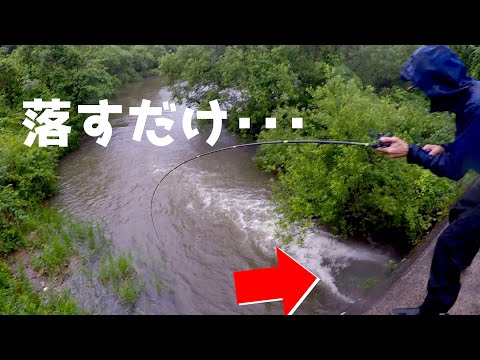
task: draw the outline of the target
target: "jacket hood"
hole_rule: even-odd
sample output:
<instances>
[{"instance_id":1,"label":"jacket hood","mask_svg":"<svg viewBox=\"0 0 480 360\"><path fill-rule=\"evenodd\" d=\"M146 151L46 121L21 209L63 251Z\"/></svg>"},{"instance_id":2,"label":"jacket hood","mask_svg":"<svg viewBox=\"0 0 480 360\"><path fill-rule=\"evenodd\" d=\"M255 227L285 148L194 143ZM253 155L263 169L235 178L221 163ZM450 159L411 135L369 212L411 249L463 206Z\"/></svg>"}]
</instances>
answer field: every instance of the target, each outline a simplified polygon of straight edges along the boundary
<instances>
[{"instance_id":1,"label":"jacket hood","mask_svg":"<svg viewBox=\"0 0 480 360\"><path fill-rule=\"evenodd\" d=\"M473 83L473 79L467 75L466 67L457 55L449 48L443 45L429 45L418 48L408 59L403 65L400 72L400 76L403 81L409 81L419 88L430 98L432 107L430 111L442 111L449 110L454 111L460 101L464 102L466 90Z\"/></svg>"}]
</instances>

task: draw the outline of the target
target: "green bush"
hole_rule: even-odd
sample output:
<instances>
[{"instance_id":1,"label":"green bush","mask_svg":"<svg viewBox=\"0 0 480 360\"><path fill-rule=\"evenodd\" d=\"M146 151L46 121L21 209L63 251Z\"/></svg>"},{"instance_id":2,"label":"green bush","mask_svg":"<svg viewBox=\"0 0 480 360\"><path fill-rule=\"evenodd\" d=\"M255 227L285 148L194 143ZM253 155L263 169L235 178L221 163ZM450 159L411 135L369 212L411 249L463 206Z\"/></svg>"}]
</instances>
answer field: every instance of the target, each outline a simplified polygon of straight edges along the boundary
<instances>
[{"instance_id":1,"label":"green bush","mask_svg":"<svg viewBox=\"0 0 480 360\"><path fill-rule=\"evenodd\" d=\"M208 107L208 101L218 99L220 103L229 106L227 128L238 133L245 139L271 140L320 138L369 142L377 140L369 137L369 130L376 133L390 131L407 141L419 144L439 144L451 141L455 132L453 118L447 114L430 114L428 100L419 92L408 93L400 87L399 71L402 64L418 45L381 46L377 45L333 46L316 45L304 46L283 45L279 46L180 46L175 53L169 53L161 59L159 67L171 86L175 97L202 108ZM256 160L261 169L278 173L274 194L283 230L293 223L306 225L319 224L329 227L332 232L353 236L369 236L408 248L415 244L445 215L449 204L453 202L471 177L467 176L463 182L458 183L439 177L415 165L407 164L405 160L392 160L369 148L338 146L299 145L275 146L266 145L259 149ZM457 46L472 74L477 74L480 52L476 46ZM251 129L238 129L238 117L251 117ZM264 129L265 117L276 117L277 129ZM292 117L303 117L303 129L291 130Z\"/></svg>"},{"instance_id":2,"label":"green bush","mask_svg":"<svg viewBox=\"0 0 480 360\"><path fill-rule=\"evenodd\" d=\"M17 192L13 190L12 185L0 187L0 256L8 253L15 249L24 243L24 236L20 230L20 226L25 216L23 208L24 202L19 197Z\"/></svg>"},{"instance_id":3,"label":"green bush","mask_svg":"<svg viewBox=\"0 0 480 360\"><path fill-rule=\"evenodd\" d=\"M468 74L472 77L478 80L480 79L480 45L452 45L451 47L453 51L455 51L465 64L467 66Z\"/></svg>"},{"instance_id":4,"label":"green bush","mask_svg":"<svg viewBox=\"0 0 480 360\"><path fill-rule=\"evenodd\" d=\"M346 65L356 73L362 81L364 85L370 85L378 89L400 84L399 71L401 66L418 46L416 45L342 45L339 50L344 56Z\"/></svg>"},{"instance_id":5,"label":"green bush","mask_svg":"<svg viewBox=\"0 0 480 360\"><path fill-rule=\"evenodd\" d=\"M336 233L354 236L369 236L402 246L414 244L439 220L446 215L447 206L455 199L458 192L457 184L414 165L407 164L405 160L392 160L369 148L310 144L306 145L272 146L264 145L259 150L256 161L265 170L278 172L279 176L274 198L283 217L281 223L285 227L290 223L308 224L319 223L328 227ZM441 143L450 140L454 130L452 118L444 114L429 114L423 97L417 97L415 102L404 99L393 90L391 95L380 97L371 88L363 89L358 81L345 79L333 70L331 77L323 87L318 87L312 92L313 100L309 109L302 111L292 108L280 108L273 114L277 119L277 129L263 130L258 140L290 139L294 138L311 139L318 138L369 142L376 141L368 135L369 129L378 132L390 130L397 136L413 143ZM304 129L291 130L291 117L304 117Z\"/></svg>"},{"instance_id":6,"label":"green bush","mask_svg":"<svg viewBox=\"0 0 480 360\"><path fill-rule=\"evenodd\" d=\"M188 104L203 107L208 106L208 101L216 99L222 104L230 104L228 115L227 128L238 133L244 138L256 137L263 126L265 117L269 117L275 108L285 106L295 106L299 108L306 106L311 99L307 88L322 84L325 79L326 62L316 59L320 57L333 63L341 61L321 46L314 49L291 45L275 46L228 46L220 54L208 46L180 46L176 53L169 53L160 60L160 70L172 87L172 91L175 98ZM250 117L250 129L238 129L238 117Z\"/></svg>"}]
</instances>

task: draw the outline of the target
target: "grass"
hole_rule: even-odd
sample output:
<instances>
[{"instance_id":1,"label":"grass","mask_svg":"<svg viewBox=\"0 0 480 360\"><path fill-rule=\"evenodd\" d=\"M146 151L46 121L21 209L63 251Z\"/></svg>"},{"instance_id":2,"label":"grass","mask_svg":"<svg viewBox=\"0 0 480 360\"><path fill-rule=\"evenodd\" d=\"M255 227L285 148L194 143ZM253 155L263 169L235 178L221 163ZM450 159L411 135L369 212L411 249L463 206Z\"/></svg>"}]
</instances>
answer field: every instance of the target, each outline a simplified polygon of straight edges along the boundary
<instances>
[{"instance_id":1,"label":"grass","mask_svg":"<svg viewBox=\"0 0 480 360\"><path fill-rule=\"evenodd\" d=\"M58 290L78 266L93 287L94 274L98 273L100 282L103 286L113 287L114 293L129 306L135 304L143 285L133 264L132 256L122 254L116 258L111 255L108 240L105 234L105 227L99 223L74 221L70 215L63 216L50 207L30 212L25 220L23 228L18 230L25 236L25 242L16 250L25 249L18 253L12 252L7 256L0 256L0 314L69 314L86 313L79 309L75 299L67 292ZM26 268L35 274L35 285L30 281L26 275ZM39 286L37 277L46 281L46 285ZM95 272L92 266L99 270Z\"/></svg>"},{"instance_id":2,"label":"grass","mask_svg":"<svg viewBox=\"0 0 480 360\"><path fill-rule=\"evenodd\" d=\"M53 276L60 275L64 269L68 267L72 255L73 255L77 252L72 243L68 234L62 234L62 236L54 235L52 238L51 242L47 243L33 259L32 262L34 270L48 276Z\"/></svg>"},{"instance_id":3,"label":"grass","mask_svg":"<svg viewBox=\"0 0 480 360\"><path fill-rule=\"evenodd\" d=\"M164 286L163 282L159 279L157 278L155 281L155 286L157 293L157 295L160 295L162 292L164 288Z\"/></svg>"},{"instance_id":4,"label":"grass","mask_svg":"<svg viewBox=\"0 0 480 360\"><path fill-rule=\"evenodd\" d=\"M103 259L100 266L99 277L99 281L105 286L111 286L113 290L127 305L132 306L137 300L143 285L142 281L139 278L138 273L133 264L132 256L130 255L120 254L119 256L115 257L108 253Z\"/></svg>"},{"instance_id":5,"label":"grass","mask_svg":"<svg viewBox=\"0 0 480 360\"><path fill-rule=\"evenodd\" d=\"M375 287L379 282L379 280L374 278L368 278L364 281L363 286L363 287L365 290L369 290Z\"/></svg>"},{"instance_id":6,"label":"grass","mask_svg":"<svg viewBox=\"0 0 480 360\"><path fill-rule=\"evenodd\" d=\"M79 314L84 313L78 308L74 299L66 292L55 293L50 291L46 292L40 292L36 291L26 277L24 266L20 266L14 275L5 263L0 262L0 313L9 315L14 314L20 315L24 314L33 315L47 314L51 315L56 314Z\"/></svg>"},{"instance_id":7,"label":"grass","mask_svg":"<svg viewBox=\"0 0 480 360\"><path fill-rule=\"evenodd\" d=\"M14 250L24 249L26 257L16 256L21 253L12 253L0 257L0 314L73 314L82 313L75 301L68 292L48 290L44 291L30 281L26 275L26 266L32 269L40 276L44 276L47 280L63 272L75 252L72 235L68 229L73 223L60 216L56 210L48 208L31 210L24 214L23 226L16 228L26 240ZM45 289L53 288L48 285Z\"/></svg>"},{"instance_id":8,"label":"grass","mask_svg":"<svg viewBox=\"0 0 480 360\"><path fill-rule=\"evenodd\" d=\"M37 219L41 224L36 240L33 244L34 252L32 263L34 270L44 275L55 277L66 274L65 269L69 266L72 256L77 256L85 260L93 256L97 252L103 248L106 243L104 231L100 224L95 224L75 221L70 217L63 217L51 209L49 209Z\"/></svg>"}]
</instances>

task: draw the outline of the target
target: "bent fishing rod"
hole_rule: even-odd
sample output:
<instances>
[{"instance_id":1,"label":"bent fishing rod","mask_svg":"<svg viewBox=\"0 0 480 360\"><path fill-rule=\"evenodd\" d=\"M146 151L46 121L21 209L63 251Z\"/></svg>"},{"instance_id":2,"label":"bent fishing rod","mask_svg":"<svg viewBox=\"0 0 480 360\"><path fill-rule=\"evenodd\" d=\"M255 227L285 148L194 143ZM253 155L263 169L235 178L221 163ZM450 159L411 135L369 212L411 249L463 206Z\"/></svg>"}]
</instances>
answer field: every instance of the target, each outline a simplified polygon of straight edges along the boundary
<instances>
[{"instance_id":1,"label":"bent fishing rod","mask_svg":"<svg viewBox=\"0 0 480 360\"><path fill-rule=\"evenodd\" d=\"M258 142L239 144L226 147L199 154L180 163L168 171L155 186L151 199L150 210L151 219L157 238L160 239L159 235L156 228L153 213L153 202L155 194L160 185L170 173L187 163L196 159L219 152L245 147L265 145L279 145L298 144L337 145L357 146L373 148L386 147L390 146L390 143L382 142L379 139L384 136L391 136L390 132L385 134L381 133L377 135L377 142L373 143L346 141L323 139L318 139L278 140Z\"/></svg>"},{"instance_id":2,"label":"bent fishing rod","mask_svg":"<svg viewBox=\"0 0 480 360\"><path fill-rule=\"evenodd\" d=\"M197 155L178 164L167 172L156 185L151 197L150 210L151 219L157 238L160 239L159 235L156 228L153 216L153 202L155 194L160 185L166 178L170 174L175 170L187 163L201 157L213 154L218 152L240 148L253 146L268 145L277 145L298 144L337 145L358 146L371 148L388 147L392 144L385 142L381 142L379 139L384 136L393 136L389 133L379 133L377 136L377 142L373 143L345 141L322 139L279 140L239 144L217 149ZM348 311L362 299L358 299L344 309L340 315L344 315L348 313Z\"/></svg>"}]
</instances>

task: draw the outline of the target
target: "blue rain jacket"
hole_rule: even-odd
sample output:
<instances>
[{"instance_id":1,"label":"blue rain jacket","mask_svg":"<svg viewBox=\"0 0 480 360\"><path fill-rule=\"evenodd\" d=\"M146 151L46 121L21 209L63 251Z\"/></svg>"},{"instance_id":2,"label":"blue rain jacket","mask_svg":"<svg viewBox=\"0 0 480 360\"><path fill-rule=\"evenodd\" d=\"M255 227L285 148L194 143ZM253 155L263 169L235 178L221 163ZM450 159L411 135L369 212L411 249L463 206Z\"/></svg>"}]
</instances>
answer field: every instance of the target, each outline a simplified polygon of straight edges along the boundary
<instances>
[{"instance_id":1,"label":"blue rain jacket","mask_svg":"<svg viewBox=\"0 0 480 360\"><path fill-rule=\"evenodd\" d=\"M432 171L436 175L454 180L460 180L470 168L480 173L480 82L468 77L465 65L451 49L446 46L436 45L434 46L423 46L416 50L404 64L401 69L400 74L402 80L411 82L428 96L431 102L430 112L445 111L455 113L456 129L455 139L452 143L443 144L446 153L432 156L415 144L410 144L407 159L408 163L414 163Z\"/></svg>"}]
</instances>

